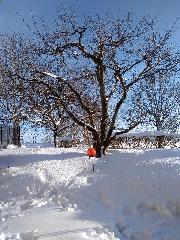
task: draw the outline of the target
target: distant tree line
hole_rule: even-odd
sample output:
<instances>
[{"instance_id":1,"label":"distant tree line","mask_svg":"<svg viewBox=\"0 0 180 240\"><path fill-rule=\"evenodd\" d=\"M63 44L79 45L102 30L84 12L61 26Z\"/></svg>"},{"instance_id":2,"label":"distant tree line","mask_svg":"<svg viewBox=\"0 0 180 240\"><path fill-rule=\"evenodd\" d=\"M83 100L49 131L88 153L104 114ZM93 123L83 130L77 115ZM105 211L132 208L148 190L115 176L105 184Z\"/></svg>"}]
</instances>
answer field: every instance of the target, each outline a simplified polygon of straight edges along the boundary
<instances>
[{"instance_id":1,"label":"distant tree line","mask_svg":"<svg viewBox=\"0 0 180 240\"><path fill-rule=\"evenodd\" d=\"M1 36L0 51L0 115L12 121L17 127L25 121L31 122L38 126L44 126L52 130L54 134L54 143L56 147L57 137L64 131L74 128L78 132L88 131L89 136L96 150L98 158L105 153L110 143L119 135L130 131L140 125L154 126L156 130L177 131L179 127L179 101L180 89L177 78L180 65L180 53L171 42L172 41L173 27L165 31L159 31L157 21L146 16L138 20L130 13L123 17L114 16L110 12L104 15L88 16L80 20L73 12L62 12L64 13L59 13L54 25L49 26L43 22L34 21L34 25L29 27L33 33L30 37L18 34L14 34Z\"/></svg>"}]
</instances>

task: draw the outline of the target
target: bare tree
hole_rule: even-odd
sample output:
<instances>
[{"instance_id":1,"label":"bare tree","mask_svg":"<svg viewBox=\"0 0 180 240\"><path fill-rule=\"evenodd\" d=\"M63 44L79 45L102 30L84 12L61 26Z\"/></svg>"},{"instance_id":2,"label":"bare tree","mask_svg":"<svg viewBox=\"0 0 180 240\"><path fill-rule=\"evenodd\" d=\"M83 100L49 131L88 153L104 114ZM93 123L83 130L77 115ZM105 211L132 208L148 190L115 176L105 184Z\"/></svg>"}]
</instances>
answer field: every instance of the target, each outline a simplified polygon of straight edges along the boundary
<instances>
[{"instance_id":1,"label":"bare tree","mask_svg":"<svg viewBox=\"0 0 180 240\"><path fill-rule=\"evenodd\" d=\"M153 75L144 81L141 82L139 86L136 90L132 100L134 104L132 106L139 114L144 115L144 119L143 123L149 127L156 130L156 131L175 132L179 129L179 115L180 111L179 104L178 93L179 91L178 82L174 81L169 76L165 76L161 77ZM162 146L161 142L161 138L159 136L158 143L158 147Z\"/></svg>"},{"instance_id":2,"label":"bare tree","mask_svg":"<svg viewBox=\"0 0 180 240\"><path fill-rule=\"evenodd\" d=\"M112 139L116 138L118 134L126 133L136 127L141 121L138 116L132 119L128 116L121 119L123 109L136 84L154 74L164 75L170 72L175 72L179 70L179 53L175 52L170 41L173 29L168 30L160 33L156 28L157 20L150 19L149 16L144 17L138 21L129 13L124 17L113 17L111 13L108 13L104 16L98 16L94 17L88 16L81 20L77 19L74 13L69 12L64 14L59 14L55 28L49 28L43 24L44 28L39 29L35 33L35 40L31 47L38 58L40 63L34 69L34 74L31 75L31 80L43 86L48 91L50 96L58 101L70 119L78 125L88 130L92 136L98 157L104 154ZM18 76L25 80L27 77L20 74Z\"/></svg>"},{"instance_id":3,"label":"bare tree","mask_svg":"<svg viewBox=\"0 0 180 240\"><path fill-rule=\"evenodd\" d=\"M46 64L39 69L36 69L36 74L32 77L47 89L53 97L59 101L70 118L77 124L87 129L91 133L96 146L97 157L101 157L103 147L103 154L113 138L119 134L127 132L136 127L139 123L139 118L132 121L123 122L122 127L119 127L119 114L132 90L137 83L149 77L153 73L162 75L171 72L176 72L179 67L179 54L174 51L173 46L169 44L173 29L168 30L162 33L156 30L155 21L147 17L143 17L139 22L129 14L123 18L113 17L107 13L105 17L97 16L93 18L89 16L80 22L73 13L59 15L55 30L45 28L45 31L37 31L36 35L39 40L39 45L34 41L34 50L42 59L46 59Z\"/></svg>"},{"instance_id":4,"label":"bare tree","mask_svg":"<svg viewBox=\"0 0 180 240\"><path fill-rule=\"evenodd\" d=\"M24 94L23 89L22 90L21 94L20 95L19 88L23 88L23 81L24 80L19 79L16 77L11 78L9 74L8 73L8 69L11 68L11 71L16 71L18 67L18 64L22 64L22 55L19 59L17 55L18 45L17 47L18 42L16 42L15 38L11 37L3 37L5 38L1 38L1 45L0 68L0 75L1 81L0 86L1 92L0 101L1 113L0 111L1 119L2 119L6 122L12 123L13 127L12 142L13 144L18 145L20 144L20 136L17 135L17 133L16 129L19 128L20 123L22 120L23 116L22 111L23 113ZM15 53L16 51L16 55L15 57ZM8 50L11 49L10 51Z\"/></svg>"},{"instance_id":5,"label":"bare tree","mask_svg":"<svg viewBox=\"0 0 180 240\"><path fill-rule=\"evenodd\" d=\"M14 34L13 36L7 35L1 37L0 56L0 75L1 73L0 82L0 105L1 109L0 114L0 118L12 124L14 130L12 138L12 143L16 145L20 145L20 135L17 135L16 129L19 129L22 122L27 121L33 123L37 126L41 126L49 128L54 134L54 143L56 147L56 139L59 134L74 123L68 121L67 114L65 114L63 109L57 99L53 99L49 94L49 93L41 84L28 81L29 77L36 66L41 63L36 55L31 50L31 44L23 37Z\"/></svg>"},{"instance_id":6,"label":"bare tree","mask_svg":"<svg viewBox=\"0 0 180 240\"><path fill-rule=\"evenodd\" d=\"M45 89L40 88L43 86L36 84L35 88L33 82L30 86L34 88L33 95L31 90L29 95L28 98L28 103L29 108L28 115L28 121L39 127L40 126L44 127L52 131L53 132L53 136L54 146L57 147L57 137L61 134L65 132L69 127L74 125L75 124L71 121L58 101L58 100L52 98L45 90Z\"/></svg>"},{"instance_id":7,"label":"bare tree","mask_svg":"<svg viewBox=\"0 0 180 240\"><path fill-rule=\"evenodd\" d=\"M28 43L27 39L15 34L11 35L7 35L1 36L0 49L0 109L1 107L0 114L1 118L8 122L12 125L14 130L12 138L12 143L16 145L20 145L20 135L17 135L16 129L19 129L21 125L27 116L27 111L28 107L27 102L27 93L29 93L29 82L25 82L23 78L27 79L30 73L33 68L33 64L35 64L35 58L32 59L33 55L29 56L29 50Z\"/></svg>"}]
</instances>

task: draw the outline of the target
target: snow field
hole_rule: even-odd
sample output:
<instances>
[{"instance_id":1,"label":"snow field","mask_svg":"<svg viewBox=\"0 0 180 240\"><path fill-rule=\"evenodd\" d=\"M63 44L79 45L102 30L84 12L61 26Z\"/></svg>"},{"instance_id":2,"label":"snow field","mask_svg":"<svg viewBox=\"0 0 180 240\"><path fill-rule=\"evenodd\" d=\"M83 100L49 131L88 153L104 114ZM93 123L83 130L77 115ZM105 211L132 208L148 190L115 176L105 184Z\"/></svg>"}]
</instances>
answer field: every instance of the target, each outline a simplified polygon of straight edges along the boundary
<instances>
[{"instance_id":1,"label":"snow field","mask_svg":"<svg viewBox=\"0 0 180 240\"><path fill-rule=\"evenodd\" d=\"M23 240L46 239L71 239L112 240L116 239L127 240L179 240L180 232L179 226L180 222L180 193L178 190L180 182L180 149L152 150L111 150L108 155L98 159L88 159L83 150L75 149L59 149L49 148L29 149L21 148L15 149L11 148L0 152L0 240L13 240L18 239ZM92 164L95 164L95 172L92 171ZM53 223L50 229L49 222ZM47 223L44 219L48 219Z\"/></svg>"}]
</instances>

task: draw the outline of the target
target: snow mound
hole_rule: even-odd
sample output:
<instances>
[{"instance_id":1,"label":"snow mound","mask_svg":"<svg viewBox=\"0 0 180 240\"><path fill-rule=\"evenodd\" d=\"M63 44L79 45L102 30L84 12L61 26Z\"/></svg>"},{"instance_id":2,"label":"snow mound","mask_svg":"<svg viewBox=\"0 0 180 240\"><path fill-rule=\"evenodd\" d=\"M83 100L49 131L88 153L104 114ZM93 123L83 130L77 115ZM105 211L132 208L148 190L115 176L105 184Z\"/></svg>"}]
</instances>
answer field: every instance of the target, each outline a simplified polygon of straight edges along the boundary
<instances>
[{"instance_id":1,"label":"snow mound","mask_svg":"<svg viewBox=\"0 0 180 240\"><path fill-rule=\"evenodd\" d=\"M9 144L7 147L7 149L17 149L19 147L17 145Z\"/></svg>"},{"instance_id":2,"label":"snow mound","mask_svg":"<svg viewBox=\"0 0 180 240\"><path fill-rule=\"evenodd\" d=\"M114 232L111 232L107 229L102 227L100 228L101 227L97 227L93 229L91 229L83 235L87 238L85 239L96 240L114 240L116 239L114 235Z\"/></svg>"},{"instance_id":3,"label":"snow mound","mask_svg":"<svg viewBox=\"0 0 180 240\"><path fill-rule=\"evenodd\" d=\"M180 149L146 150L112 150L105 156L100 159L88 159L84 150L75 148L70 149L38 148L23 148L13 149L14 148L0 151L0 240L18 239L27 240L32 239L71 239L112 240L116 239L127 240L179 240L180 232L180 192L178 191L180 183ZM47 230L53 233L50 235L46 234ZM95 167L94 173L92 167L93 163ZM60 235L66 236L65 238L61 238ZM33 219L37 219L35 223ZM52 221L51 225L48 223Z\"/></svg>"}]
</instances>

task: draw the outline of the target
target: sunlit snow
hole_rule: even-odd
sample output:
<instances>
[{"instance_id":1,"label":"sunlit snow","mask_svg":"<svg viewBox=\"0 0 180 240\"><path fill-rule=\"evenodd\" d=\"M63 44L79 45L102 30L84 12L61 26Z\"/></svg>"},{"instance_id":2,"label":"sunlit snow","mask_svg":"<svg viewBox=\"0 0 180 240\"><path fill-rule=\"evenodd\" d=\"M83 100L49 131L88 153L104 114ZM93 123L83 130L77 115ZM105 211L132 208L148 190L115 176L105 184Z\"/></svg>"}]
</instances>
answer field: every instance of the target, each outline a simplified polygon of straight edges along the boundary
<instances>
[{"instance_id":1,"label":"sunlit snow","mask_svg":"<svg viewBox=\"0 0 180 240\"><path fill-rule=\"evenodd\" d=\"M108 154L100 159L88 159L84 149L74 148L67 149L61 148L57 149L53 148L11 148L0 151L0 240L33 240L37 239L42 240L71 240L81 240L85 239L94 240L179 240L180 232L180 193L179 189L180 181L180 149L140 150L110 150ZM92 171L92 164L95 164L95 172Z\"/></svg>"}]
</instances>

